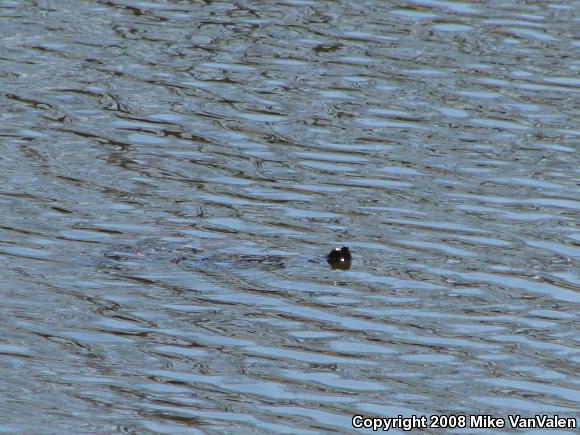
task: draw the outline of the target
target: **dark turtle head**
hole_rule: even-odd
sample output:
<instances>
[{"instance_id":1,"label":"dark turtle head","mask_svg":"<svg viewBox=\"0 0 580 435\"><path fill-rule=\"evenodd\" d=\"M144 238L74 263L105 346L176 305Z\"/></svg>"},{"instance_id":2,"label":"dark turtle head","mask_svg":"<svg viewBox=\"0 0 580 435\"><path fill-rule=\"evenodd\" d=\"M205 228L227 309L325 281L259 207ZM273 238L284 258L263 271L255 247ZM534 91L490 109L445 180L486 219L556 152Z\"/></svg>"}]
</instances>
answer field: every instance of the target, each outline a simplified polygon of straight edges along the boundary
<instances>
[{"instance_id":1,"label":"dark turtle head","mask_svg":"<svg viewBox=\"0 0 580 435\"><path fill-rule=\"evenodd\" d=\"M327 256L327 261L332 269L339 269L346 270L350 269L352 257L349 249L346 245L341 248L336 248L331 251Z\"/></svg>"}]
</instances>

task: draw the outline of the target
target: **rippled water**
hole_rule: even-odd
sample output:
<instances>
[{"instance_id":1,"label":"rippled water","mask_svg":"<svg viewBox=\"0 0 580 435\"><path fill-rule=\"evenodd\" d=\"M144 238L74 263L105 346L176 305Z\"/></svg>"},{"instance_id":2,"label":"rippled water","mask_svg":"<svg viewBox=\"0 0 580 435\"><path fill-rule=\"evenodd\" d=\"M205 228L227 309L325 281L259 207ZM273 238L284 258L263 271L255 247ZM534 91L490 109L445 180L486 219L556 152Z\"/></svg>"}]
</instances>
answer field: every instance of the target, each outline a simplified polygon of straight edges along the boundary
<instances>
[{"instance_id":1,"label":"rippled water","mask_svg":"<svg viewBox=\"0 0 580 435\"><path fill-rule=\"evenodd\" d=\"M361 433L350 426L353 414L381 417L446 414L532 415L543 414L576 417L580 408L579 341L580 287L579 40L580 6L573 1L467 3L459 1L143 1L114 0L10 1L0 1L0 197L1 315L0 429L4 432L327 433ZM355 257L350 271L331 270L322 258L333 247L348 243Z\"/></svg>"}]
</instances>

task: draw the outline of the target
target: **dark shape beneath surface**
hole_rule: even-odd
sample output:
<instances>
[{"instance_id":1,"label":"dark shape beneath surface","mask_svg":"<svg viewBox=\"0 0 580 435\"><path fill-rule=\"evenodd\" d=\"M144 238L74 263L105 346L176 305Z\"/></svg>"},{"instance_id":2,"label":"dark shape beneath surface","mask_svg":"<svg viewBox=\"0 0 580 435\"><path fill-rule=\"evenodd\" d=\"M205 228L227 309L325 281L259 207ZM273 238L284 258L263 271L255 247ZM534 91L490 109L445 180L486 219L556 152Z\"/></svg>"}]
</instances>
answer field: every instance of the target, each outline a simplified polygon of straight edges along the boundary
<instances>
[{"instance_id":1,"label":"dark shape beneath surface","mask_svg":"<svg viewBox=\"0 0 580 435\"><path fill-rule=\"evenodd\" d=\"M266 249L262 246L251 242L242 243L215 239L198 239L194 241L185 243L166 242L153 239L148 239L132 245L122 245L116 248L104 251L102 255L112 263L102 263L119 268L133 267L142 268L146 265L155 265L167 261L178 264L187 269L203 269L216 267L231 271L255 268L263 270L276 270L299 265L306 261L310 263L319 263L324 258L332 269L348 270L351 266L351 254L349 248L345 246L334 249L324 257L310 258L290 252L270 249Z\"/></svg>"}]
</instances>

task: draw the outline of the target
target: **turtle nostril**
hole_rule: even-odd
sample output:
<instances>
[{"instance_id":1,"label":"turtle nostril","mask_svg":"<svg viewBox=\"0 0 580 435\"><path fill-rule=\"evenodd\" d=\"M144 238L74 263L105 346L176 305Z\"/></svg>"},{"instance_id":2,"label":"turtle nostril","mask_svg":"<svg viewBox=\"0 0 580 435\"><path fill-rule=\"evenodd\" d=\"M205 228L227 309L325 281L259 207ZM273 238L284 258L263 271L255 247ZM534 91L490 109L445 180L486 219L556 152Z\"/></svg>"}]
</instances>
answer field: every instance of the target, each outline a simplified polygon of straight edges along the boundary
<instances>
[{"instance_id":1,"label":"turtle nostril","mask_svg":"<svg viewBox=\"0 0 580 435\"><path fill-rule=\"evenodd\" d=\"M350 261L352 258L349 248L347 246L343 246L340 250L341 256L346 261Z\"/></svg>"}]
</instances>

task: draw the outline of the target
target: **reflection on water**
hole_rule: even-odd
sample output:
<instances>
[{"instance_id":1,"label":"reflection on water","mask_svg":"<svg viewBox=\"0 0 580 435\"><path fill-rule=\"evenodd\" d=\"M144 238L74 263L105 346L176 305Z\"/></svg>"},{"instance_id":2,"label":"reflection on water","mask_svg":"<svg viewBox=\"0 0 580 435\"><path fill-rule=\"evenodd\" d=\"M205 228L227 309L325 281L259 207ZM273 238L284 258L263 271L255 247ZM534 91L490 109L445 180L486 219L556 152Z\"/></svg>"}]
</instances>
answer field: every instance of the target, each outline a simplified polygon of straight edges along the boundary
<instances>
[{"instance_id":1,"label":"reflection on water","mask_svg":"<svg viewBox=\"0 0 580 435\"><path fill-rule=\"evenodd\" d=\"M86 0L56 2L0 1L0 134L2 138L0 254L3 266L1 299L3 390L1 399L2 431L222 433L350 433L353 414L382 417L441 414L552 415L575 417L580 406L578 320L580 312L579 160L577 3L571 1L482 3L430 1L382 2L215 2ZM331 270L323 259L330 249L345 244L354 252L351 270Z\"/></svg>"}]
</instances>

